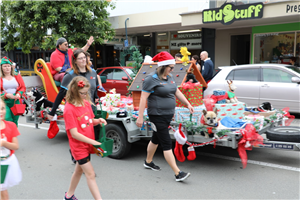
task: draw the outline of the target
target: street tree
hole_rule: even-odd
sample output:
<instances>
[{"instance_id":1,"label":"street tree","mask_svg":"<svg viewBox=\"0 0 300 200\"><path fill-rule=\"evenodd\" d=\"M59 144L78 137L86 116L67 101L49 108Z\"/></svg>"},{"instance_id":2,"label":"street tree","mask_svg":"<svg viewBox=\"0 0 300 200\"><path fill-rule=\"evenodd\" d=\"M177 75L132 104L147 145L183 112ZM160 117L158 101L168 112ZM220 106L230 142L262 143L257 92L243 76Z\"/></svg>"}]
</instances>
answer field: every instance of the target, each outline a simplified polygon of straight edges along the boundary
<instances>
[{"instance_id":1,"label":"street tree","mask_svg":"<svg viewBox=\"0 0 300 200\"><path fill-rule=\"evenodd\" d=\"M30 53L30 49L35 46L39 46L43 50L55 49L56 40L61 37L65 37L70 44L80 47L85 45L87 40L90 36L94 36L95 43L102 44L106 40L111 40L114 36L115 32L108 20L109 14L106 9L110 7L114 9L115 5L108 0L86 1L33 1L29 0L21 1L7 1L3 0L1 4L1 38L3 38L6 44L4 49L7 51L15 49L13 48L21 47L23 52L26 54Z\"/></svg>"}]
</instances>

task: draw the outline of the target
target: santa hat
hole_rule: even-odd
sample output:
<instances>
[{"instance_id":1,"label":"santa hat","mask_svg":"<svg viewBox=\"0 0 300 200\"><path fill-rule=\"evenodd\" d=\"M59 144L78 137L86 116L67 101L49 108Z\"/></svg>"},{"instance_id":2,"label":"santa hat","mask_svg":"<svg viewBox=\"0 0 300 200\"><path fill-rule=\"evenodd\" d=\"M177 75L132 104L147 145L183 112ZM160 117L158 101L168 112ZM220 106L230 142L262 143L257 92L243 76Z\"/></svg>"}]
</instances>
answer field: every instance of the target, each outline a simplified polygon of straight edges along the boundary
<instances>
[{"instance_id":1,"label":"santa hat","mask_svg":"<svg viewBox=\"0 0 300 200\"><path fill-rule=\"evenodd\" d=\"M183 162L185 161L185 157L183 152L182 147L186 142L187 141L187 137L185 135L181 130L182 125L180 122L179 127L179 128L174 134L174 138L175 136L176 142L174 152L175 155L178 161Z\"/></svg>"},{"instance_id":2,"label":"santa hat","mask_svg":"<svg viewBox=\"0 0 300 200\"><path fill-rule=\"evenodd\" d=\"M159 53L153 57L152 61L158 61L158 67L161 66L175 64L175 60L173 56L169 53L165 51Z\"/></svg>"}]
</instances>

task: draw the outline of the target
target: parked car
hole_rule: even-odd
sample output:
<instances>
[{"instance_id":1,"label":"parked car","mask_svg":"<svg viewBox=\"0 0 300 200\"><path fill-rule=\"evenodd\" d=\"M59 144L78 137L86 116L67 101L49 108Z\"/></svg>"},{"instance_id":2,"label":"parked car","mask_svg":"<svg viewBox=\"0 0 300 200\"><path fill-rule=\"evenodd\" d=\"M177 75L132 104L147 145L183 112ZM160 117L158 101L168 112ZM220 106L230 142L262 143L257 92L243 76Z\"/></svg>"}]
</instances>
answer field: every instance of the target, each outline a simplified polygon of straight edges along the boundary
<instances>
[{"instance_id":1,"label":"parked car","mask_svg":"<svg viewBox=\"0 0 300 200\"><path fill-rule=\"evenodd\" d=\"M122 95L126 95L128 92L127 88L128 84L128 80L131 79L132 69L134 67L127 67L115 66L111 66L113 67L108 67L98 68L97 71L98 75L102 76L106 76L106 83L104 83L102 84L104 88L108 91L114 88L116 89L116 92L121 94Z\"/></svg>"},{"instance_id":2,"label":"parked car","mask_svg":"<svg viewBox=\"0 0 300 200\"><path fill-rule=\"evenodd\" d=\"M290 112L296 113L300 113L300 73L299 69L288 65L280 64L250 64L246 65L240 65L224 67L219 67L220 71L216 74L208 85L208 88L204 91L204 95L212 94L215 89L220 89L228 91L228 85L227 80L232 80L234 85L237 87L235 94L240 102L245 102L248 106L252 106L256 107L260 105L264 102L270 102L273 107L277 109L282 109L286 107L290 107Z\"/></svg>"}]
</instances>

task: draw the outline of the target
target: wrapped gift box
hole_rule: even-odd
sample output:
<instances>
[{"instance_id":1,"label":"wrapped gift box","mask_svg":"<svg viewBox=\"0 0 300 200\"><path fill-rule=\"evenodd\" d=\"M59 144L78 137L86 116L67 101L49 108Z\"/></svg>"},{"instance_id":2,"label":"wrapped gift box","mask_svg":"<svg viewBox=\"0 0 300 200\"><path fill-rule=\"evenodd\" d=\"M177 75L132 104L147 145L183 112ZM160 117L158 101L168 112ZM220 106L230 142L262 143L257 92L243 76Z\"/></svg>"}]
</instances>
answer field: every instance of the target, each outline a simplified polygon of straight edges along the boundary
<instances>
[{"instance_id":1,"label":"wrapped gift box","mask_svg":"<svg viewBox=\"0 0 300 200\"><path fill-rule=\"evenodd\" d=\"M245 107L245 103L241 102L237 102L239 103L232 103L220 104L216 104L215 103L214 108L217 108L218 112L218 120L220 120L224 118L225 116L230 117L236 119L243 119L244 115Z\"/></svg>"},{"instance_id":2,"label":"wrapped gift box","mask_svg":"<svg viewBox=\"0 0 300 200\"><path fill-rule=\"evenodd\" d=\"M184 95L186 98L190 103L193 107L199 106L203 105L203 94L202 89L203 91L202 85L197 85L199 86L194 86L194 88L192 89L184 89L181 87L178 88ZM180 101L176 98L176 107L188 107Z\"/></svg>"},{"instance_id":3,"label":"wrapped gift box","mask_svg":"<svg viewBox=\"0 0 300 200\"><path fill-rule=\"evenodd\" d=\"M188 108L180 107L176 107L175 110L174 120L177 121L181 121L179 122L185 121L189 121L190 119L190 113ZM192 116L192 121L196 123L199 127L201 125L200 121L202 114L202 110L206 109L204 105L196 107L195 107L194 108L194 112Z\"/></svg>"},{"instance_id":4,"label":"wrapped gift box","mask_svg":"<svg viewBox=\"0 0 300 200\"><path fill-rule=\"evenodd\" d=\"M106 106L112 106L116 107L118 104L119 102L120 104L120 96L122 95L118 94L107 94L105 100Z\"/></svg>"},{"instance_id":5,"label":"wrapped gift box","mask_svg":"<svg viewBox=\"0 0 300 200\"><path fill-rule=\"evenodd\" d=\"M264 122L264 118L266 117L256 114L252 114L254 115L250 115L244 116L244 120L248 120L249 121L254 122L254 125L257 130L261 130L263 128Z\"/></svg>"}]
</instances>

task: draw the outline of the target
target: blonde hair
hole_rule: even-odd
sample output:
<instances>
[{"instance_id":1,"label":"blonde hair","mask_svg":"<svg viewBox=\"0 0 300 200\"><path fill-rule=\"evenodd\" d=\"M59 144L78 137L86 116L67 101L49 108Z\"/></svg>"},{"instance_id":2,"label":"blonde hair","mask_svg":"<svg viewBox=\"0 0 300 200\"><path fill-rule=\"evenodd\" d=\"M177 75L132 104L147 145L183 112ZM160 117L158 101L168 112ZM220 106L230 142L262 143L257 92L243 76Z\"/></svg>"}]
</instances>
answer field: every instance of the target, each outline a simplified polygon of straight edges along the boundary
<instances>
[{"instance_id":1,"label":"blonde hair","mask_svg":"<svg viewBox=\"0 0 300 200\"><path fill-rule=\"evenodd\" d=\"M157 74L160 80L163 80L163 77L167 67L169 67L169 65L164 65L157 68ZM171 74L168 75L173 76Z\"/></svg>"},{"instance_id":2,"label":"blonde hair","mask_svg":"<svg viewBox=\"0 0 300 200\"><path fill-rule=\"evenodd\" d=\"M2 65L5 65L3 64L2 63L0 73L0 77L4 78L5 76L3 72ZM13 76L14 76L14 70L12 66L13 65L9 65L11 66L11 71L10 75ZM7 62L6 64L8 64Z\"/></svg>"},{"instance_id":3,"label":"blonde hair","mask_svg":"<svg viewBox=\"0 0 300 200\"><path fill-rule=\"evenodd\" d=\"M86 56L86 54L83 50L79 48L80 49L76 49L73 53L72 58L72 69L73 69L75 74L79 75L80 72L78 67L76 63L77 58L81 52L82 53ZM90 72L92 71L92 70L88 64L86 64L86 70Z\"/></svg>"},{"instance_id":4,"label":"blonde hair","mask_svg":"<svg viewBox=\"0 0 300 200\"><path fill-rule=\"evenodd\" d=\"M81 76L76 76L78 77L74 77L68 86L68 90L66 96L66 101L71 104L75 105L79 105L84 106L84 102L82 97L80 95L80 90L84 88L90 88L90 84L88 80L85 77ZM85 95L85 100L87 100L90 104L94 105L90 98L90 93L89 90L86 96ZM84 85L83 87L78 86L78 82L80 81L83 81Z\"/></svg>"}]
</instances>

